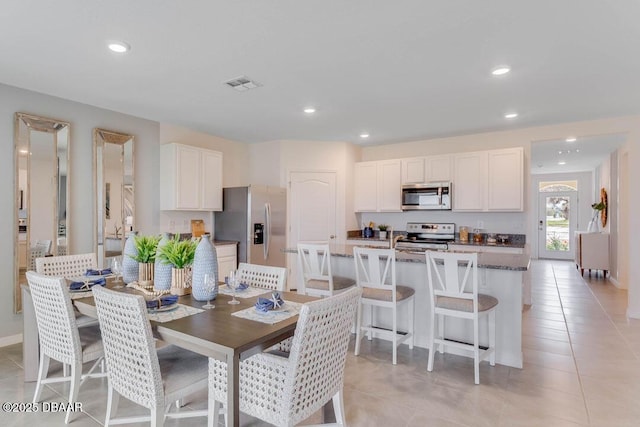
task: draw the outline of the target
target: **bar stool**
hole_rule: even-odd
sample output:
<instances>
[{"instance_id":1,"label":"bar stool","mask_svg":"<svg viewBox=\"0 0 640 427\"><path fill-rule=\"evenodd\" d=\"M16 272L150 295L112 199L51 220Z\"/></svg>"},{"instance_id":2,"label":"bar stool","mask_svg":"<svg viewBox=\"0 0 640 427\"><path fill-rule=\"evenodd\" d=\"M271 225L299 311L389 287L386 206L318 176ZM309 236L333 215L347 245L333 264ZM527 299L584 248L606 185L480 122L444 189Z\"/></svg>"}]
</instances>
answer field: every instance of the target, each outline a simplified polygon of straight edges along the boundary
<instances>
[{"instance_id":1,"label":"bar stool","mask_svg":"<svg viewBox=\"0 0 640 427\"><path fill-rule=\"evenodd\" d=\"M474 376L475 384L479 384L479 362L488 357L491 366L495 366L495 310L499 301L493 296L478 293L477 253L451 253L427 251L426 257L431 309L430 319L431 323L431 329L429 339L429 356L427 369L430 373L433 369L435 347L438 343L440 353L444 353L444 347L449 346L472 352L474 359ZM445 316L473 320L473 344L446 339L444 332L445 324ZM485 348L481 347L479 341L479 316L486 316L488 321L489 346ZM440 272L439 265L443 265L444 279ZM467 289L469 277L471 280L471 290ZM464 269L464 274L460 278L460 269ZM439 334L436 338L436 327Z\"/></svg>"},{"instance_id":2,"label":"bar stool","mask_svg":"<svg viewBox=\"0 0 640 427\"><path fill-rule=\"evenodd\" d=\"M301 271L302 279L302 288L297 291L311 296L322 297L331 296L337 293L342 292L350 288L356 284L355 280L350 278L332 275L331 266L331 256L328 244L320 244L298 243L298 267Z\"/></svg>"},{"instance_id":3,"label":"bar stool","mask_svg":"<svg viewBox=\"0 0 640 427\"><path fill-rule=\"evenodd\" d=\"M362 332L366 331L370 341L374 333L393 342L393 350L392 363L397 365L397 346L404 342L409 340L409 348L413 350L414 340L414 332L415 292L413 288L396 284L396 261L394 249L375 249L355 247L354 252L356 279L357 285L363 289L362 297L358 306L356 332L355 355L359 355ZM373 307L378 307L391 309L392 315L392 328L388 329L375 326L373 317L374 313ZM399 310L407 306L409 318L407 332L398 331L398 324ZM364 304L370 307L371 323L365 326L362 325L362 312Z\"/></svg>"}]
</instances>

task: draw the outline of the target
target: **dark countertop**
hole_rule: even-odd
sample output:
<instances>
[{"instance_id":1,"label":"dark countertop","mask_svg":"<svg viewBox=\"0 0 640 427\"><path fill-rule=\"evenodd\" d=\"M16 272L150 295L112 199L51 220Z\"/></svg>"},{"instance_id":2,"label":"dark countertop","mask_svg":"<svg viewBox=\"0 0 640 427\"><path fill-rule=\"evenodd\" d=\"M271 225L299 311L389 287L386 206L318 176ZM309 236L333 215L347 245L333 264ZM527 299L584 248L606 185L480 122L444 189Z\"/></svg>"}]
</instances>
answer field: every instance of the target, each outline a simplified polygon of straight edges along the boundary
<instances>
[{"instance_id":1,"label":"dark countertop","mask_svg":"<svg viewBox=\"0 0 640 427\"><path fill-rule=\"evenodd\" d=\"M465 242L460 241L459 238L458 233L456 233L454 242L447 242L454 245L474 246L501 247L504 248L524 248L526 241L526 235L522 234L492 233L490 234L497 234L509 236L509 243L487 243L486 241L487 233L482 233L484 236L482 243L474 243L472 239L474 234L470 232L470 240ZM374 237L370 238L363 238L361 230L352 230L347 232L347 242L388 242L390 239L379 239L377 231L374 231ZM397 236L400 234L406 235L406 232L402 231L394 231L394 235Z\"/></svg>"},{"instance_id":2,"label":"dark countertop","mask_svg":"<svg viewBox=\"0 0 640 427\"><path fill-rule=\"evenodd\" d=\"M218 240L217 240L214 240L213 242L214 246L229 245L236 245L240 243L237 241Z\"/></svg>"},{"instance_id":3,"label":"dark countertop","mask_svg":"<svg viewBox=\"0 0 640 427\"><path fill-rule=\"evenodd\" d=\"M527 254L510 254L500 253L482 252L478 254L478 267L490 269L516 271L528 271L530 263L530 256ZM422 253L396 251L396 261L400 262L421 263L426 264L426 256ZM353 258L353 248L356 246L366 247L366 245L349 245L331 244L330 249L332 256ZM297 253L297 249L293 248L287 248L283 250L288 253ZM379 240L380 239L361 239L366 241Z\"/></svg>"}]
</instances>

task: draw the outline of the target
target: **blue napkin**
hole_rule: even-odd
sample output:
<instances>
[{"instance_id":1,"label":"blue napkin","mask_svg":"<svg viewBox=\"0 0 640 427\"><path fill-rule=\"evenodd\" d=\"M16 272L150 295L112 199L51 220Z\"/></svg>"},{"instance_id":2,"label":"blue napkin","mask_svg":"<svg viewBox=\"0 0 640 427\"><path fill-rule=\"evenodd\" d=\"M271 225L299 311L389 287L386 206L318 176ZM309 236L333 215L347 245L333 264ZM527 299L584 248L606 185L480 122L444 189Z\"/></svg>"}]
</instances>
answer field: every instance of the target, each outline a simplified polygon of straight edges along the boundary
<instances>
[{"instance_id":1,"label":"blue napkin","mask_svg":"<svg viewBox=\"0 0 640 427\"><path fill-rule=\"evenodd\" d=\"M248 287L249 289L249 285L246 283L241 282L238 286L237 285L236 291L242 291L247 289ZM228 287L229 286L228 279L229 278L225 276L225 283Z\"/></svg>"},{"instance_id":2,"label":"blue napkin","mask_svg":"<svg viewBox=\"0 0 640 427\"><path fill-rule=\"evenodd\" d=\"M152 309L158 309L162 307L169 306L177 303L178 299L178 295L164 295L159 298L151 300L146 301L147 308Z\"/></svg>"},{"instance_id":3,"label":"blue napkin","mask_svg":"<svg viewBox=\"0 0 640 427\"><path fill-rule=\"evenodd\" d=\"M107 275L113 274L110 268L106 268L101 270L95 269L88 269L85 274L85 276Z\"/></svg>"},{"instance_id":4,"label":"blue napkin","mask_svg":"<svg viewBox=\"0 0 640 427\"><path fill-rule=\"evenodd\" d=\"M92 286L96 285L105 286L107 281L103 278L98 278L100 279L91 280L85 283L86 282L80 281L74 281L70 283L69 288L71 290L75 291L86 290L90 290Z\"/></svg>"},{"instance_id":5,"label":"blue napkin","mask_svg":"<svg viewBox=\"0 0 640 427\"><path fill-rule=\"evenodd\" d=\"M255 305L256 310L262 312L266 312L280 307L284 304L284 300L283 300L278 292L274 292L271 299L267 298L259 297Z\"/></svg>"}]
</instances>

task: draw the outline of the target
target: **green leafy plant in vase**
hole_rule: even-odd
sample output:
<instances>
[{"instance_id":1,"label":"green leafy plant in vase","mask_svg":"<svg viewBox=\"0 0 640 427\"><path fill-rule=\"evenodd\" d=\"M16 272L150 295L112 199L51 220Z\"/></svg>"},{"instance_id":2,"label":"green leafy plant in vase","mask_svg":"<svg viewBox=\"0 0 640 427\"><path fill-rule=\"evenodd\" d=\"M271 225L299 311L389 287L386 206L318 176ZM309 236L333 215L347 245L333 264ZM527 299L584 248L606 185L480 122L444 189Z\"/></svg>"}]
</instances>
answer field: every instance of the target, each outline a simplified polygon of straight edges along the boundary
<instances>
[{"instance_id":1,"label":"green leafy plant in vase","mask_svg":"<svg viewBox=\"0 0 640 427\"><path fill-rule=\"evenodd\" d=\"M379 229L379 235L380 239L384 239L383 240L387 238L387 231L389 226L385 224L380 224L376 227Z\"/></svg>"},{"instance_id":2,"label":"green leafy plant in vase","mask_svg":"<svg viewBox=\"0 0 640 427\"><path fill-rule=\"evenodd\" d=\"M591 206L594 211L591 221L589 222L588 231L593 232L598 232L599 230L598 220L598 216L600 216L602 211L606 209L606 205L603 201L599 201L601 202L591 204Z\"/></svg>"},{"instance_id":3,"label":"green leafy plant in vase","mask_svg":"<svg viewBox=\"0 0 640 427\"><path fill-rule=\"evenodd\" d=\"M190 293L190 268L193 263L198 240L180 240L180 235L176 234L173 238L168 241L165 245L160 247L158 251L159 262L172 265L172 276L171 289L172 293L179 295L184 295Z\"/></svg>"},{"instance_id":4,"label":"green leafy plant in vase","mask_svg":"<svg viewBox=\"0 0 640 427\"><path fill-rule=\"evenodd\" d=\"M137 252L135 255L130 255L130 257L139 263L138 276L138 281L142 285L153 280L154 265L158 243L160 240L160 236L136 236L134 239L134 244L136 248Z\"/></svg>"}]
</instances>

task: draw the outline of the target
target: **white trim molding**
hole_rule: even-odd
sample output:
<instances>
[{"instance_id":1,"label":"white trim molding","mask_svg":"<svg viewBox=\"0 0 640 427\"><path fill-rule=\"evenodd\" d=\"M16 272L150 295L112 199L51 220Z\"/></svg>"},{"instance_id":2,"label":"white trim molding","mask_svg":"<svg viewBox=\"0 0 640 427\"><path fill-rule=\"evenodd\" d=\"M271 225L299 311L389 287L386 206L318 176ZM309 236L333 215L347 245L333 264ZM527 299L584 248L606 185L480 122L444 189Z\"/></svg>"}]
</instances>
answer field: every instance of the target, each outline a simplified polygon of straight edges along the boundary
<instances>
[{"instance_id":1,"label":"white trim molding","mask_svg":"<svg viewBox=\"0 0 640 427\"><path fill-rule=\"evenodd\" d=\"M18 334L4 337L0 337L0 348L3 347L20 343L23 341L23 334L22 333Z\"/></svg>"}]
</instances>

